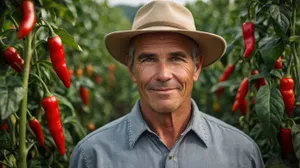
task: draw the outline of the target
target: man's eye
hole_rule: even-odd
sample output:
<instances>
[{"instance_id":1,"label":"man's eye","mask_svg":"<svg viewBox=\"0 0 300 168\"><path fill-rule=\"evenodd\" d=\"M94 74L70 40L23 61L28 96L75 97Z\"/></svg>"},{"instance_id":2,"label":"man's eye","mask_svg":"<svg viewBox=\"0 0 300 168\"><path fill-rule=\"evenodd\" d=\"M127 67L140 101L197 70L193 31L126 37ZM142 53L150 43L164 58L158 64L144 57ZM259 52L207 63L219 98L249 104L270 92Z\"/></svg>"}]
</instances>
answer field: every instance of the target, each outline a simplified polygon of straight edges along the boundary
<instances>
[{"instance_id":1,"label":"man's eye","mask_svg":"<svg viewBox=\"0 0 300 168\"><path fill-rule=\"evenodd\" d=\"M146 58L141 61L143 62L154 62L156 60L153 58Z\"/></svg>"},{"instance_id":2,"label":"man's eye","mask_svg":"<svg viewBox=\"0 0 300 168\"><path fill-rule=\"evenodd\" d=\"M178 57L172 57L172 61L184 61L182 58Z\"/></svg>"}]
</instances>

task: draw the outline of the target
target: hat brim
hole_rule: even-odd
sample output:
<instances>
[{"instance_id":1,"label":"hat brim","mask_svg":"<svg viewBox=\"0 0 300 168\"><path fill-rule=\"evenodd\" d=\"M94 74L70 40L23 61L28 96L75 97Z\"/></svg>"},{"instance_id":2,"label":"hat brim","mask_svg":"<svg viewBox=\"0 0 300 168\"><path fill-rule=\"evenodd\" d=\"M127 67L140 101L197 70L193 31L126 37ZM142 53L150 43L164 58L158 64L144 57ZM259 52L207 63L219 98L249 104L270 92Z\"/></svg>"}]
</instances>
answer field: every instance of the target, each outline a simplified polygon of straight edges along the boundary
<instances>
[{"instance_id":1,"label":"hat brim","mask_svg":"<svg viewBox=\"0 0 300 168\"><path fill-rule=\"evenodd\" d=\"M213 63L219 59L225 53L226 47L226 41L221 37L215 34L199 31L192 31L173 28L162 26L156 26L155 28L151 28L139 30L132 30L118 31L110 33L105 36L105 45L109 53L118 61L126 66L125 58L128 53L130 43L132 38L136 36L144 33L159 32L170 32L179 33L187 36L194 40L199 46L200 52L203 57L203 62L202 67L205 67Z\"/></svg>"}]
</instances>

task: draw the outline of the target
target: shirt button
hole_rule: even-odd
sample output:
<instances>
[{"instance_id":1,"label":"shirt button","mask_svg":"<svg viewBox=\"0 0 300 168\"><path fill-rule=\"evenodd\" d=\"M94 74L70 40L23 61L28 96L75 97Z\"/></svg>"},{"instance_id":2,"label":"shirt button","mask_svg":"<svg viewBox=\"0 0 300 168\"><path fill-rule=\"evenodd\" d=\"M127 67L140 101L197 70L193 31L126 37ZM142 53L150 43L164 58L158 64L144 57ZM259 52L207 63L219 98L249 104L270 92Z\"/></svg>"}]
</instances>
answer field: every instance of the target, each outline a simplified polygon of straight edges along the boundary
<instances>
[{"instance_id":1,"label":"shirt button","mask_svg":"<svg viewBox=\"0 0 300 168\"><path fill-rule=\"evenodd\" d=\"M170 159L168 160L172 160L173 157L171 156L167 157Z\"/></svg>"}]
</instances>

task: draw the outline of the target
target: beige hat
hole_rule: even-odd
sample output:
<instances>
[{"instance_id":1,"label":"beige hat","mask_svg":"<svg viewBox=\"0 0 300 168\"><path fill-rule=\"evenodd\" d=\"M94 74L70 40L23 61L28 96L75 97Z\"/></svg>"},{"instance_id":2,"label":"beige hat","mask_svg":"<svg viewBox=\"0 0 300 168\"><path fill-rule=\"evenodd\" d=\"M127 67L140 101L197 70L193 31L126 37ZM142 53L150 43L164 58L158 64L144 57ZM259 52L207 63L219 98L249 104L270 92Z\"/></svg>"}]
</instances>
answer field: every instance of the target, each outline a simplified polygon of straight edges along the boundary
<instances>
[{"instance_id":1,"label":"beige hat","mask_svg":"<svg viewBox=\"0 0 300 168\"><path fill-rule=\"evenodd\" d=\"M226 48L226 44L225 40L221 37L217 35L211 33L199 31L196 30L193 17L190 11L182 5L169 0L154 0L140 8L137 12L133 22L132 29L123 31L117 31L110 33L105 36L105 44L107 49L112 56L117 60L126 66L125 57L127 54L128 56L129 46L132 38L140 34L152 32L173 32L182 34L187 36L194 40L199 46L201 55L203 56L203 67L207 66L218 60L224 53Z\"/></svg>"}]
</instances>

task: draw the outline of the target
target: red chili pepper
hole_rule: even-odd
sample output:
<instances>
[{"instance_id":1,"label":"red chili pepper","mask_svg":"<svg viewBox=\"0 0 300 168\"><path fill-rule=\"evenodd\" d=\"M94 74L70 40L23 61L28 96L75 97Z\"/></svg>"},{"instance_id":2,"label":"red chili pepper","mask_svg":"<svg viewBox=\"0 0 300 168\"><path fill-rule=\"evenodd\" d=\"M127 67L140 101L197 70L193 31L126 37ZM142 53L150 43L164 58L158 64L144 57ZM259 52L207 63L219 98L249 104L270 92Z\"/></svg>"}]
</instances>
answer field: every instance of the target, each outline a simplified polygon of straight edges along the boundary
<instances>
[{"instance_id":1,"label":"red chili pepper","mask_svg":"<svg viewBox=\"0 0 300 168\"><path fill-rule=\"evenodd\" d=\"M280 81L280 91L282 95L285 106L286 111L288 116L290 117L292 114L295 104L295 100L294 87L294 80L290 77L283 77Z\"/></svg>"},{"instance_id":2,"label":"red chili pepper","mask_svg":"<svg viewBox=\"0 0 300 168\"><path fill-rule=\"evenodd\" d=\"M282 70L282 56L280 56L277 60L274 67L275 69L279 69Z\"/></svg>"},{"instance_id":3,"label":"red chili pepper","mask_svg":"<svg viewBox=\"0 0 300 168\"><path fill-rule=\"evenodd\" d=\"M247 77L246 78L245 77L241 83L236 96L235 99L232 109L233 112L237 110L243 102L248 91L248 89L249 81Z\"/></svg>"},{"instance_id":4,"label":"red chili pepper","mask_svg":"<svg viewBox=\"0 0 300 168\"><path fill-rule=\"evenodd\" d=\"M243 57L246 58L252 53L255 47L255 36L254 38L255 27L253 23L251 22L245 22L244 24L243 22L242 28L244 40L245 51Z\"/></svg>"},{"instance_id":5,"label":"red chili pepper","mask_svg":"<svg viewBox=\"0 0 300 168\"><path fill-rule=\"evenodd\" d=\"M254 96L251 101L251 105L254 105L255 103L256 97Z\"/></svg>"},{"instance_id":6,"label":"red chili pepper","mask_svg":"<svg viewBox=\"0 0 300 168\"><path fill-rule=\"evenodd\" d=\"M22 19L20 24L18 33L17 34L17 38L19 39L23 38L29 34L33 29L35 25L36 21L36 19L34 7L34 3L32 1L26 0L21 4L21 9L23 18Z\"/></svg>"},{"instance_id":7,"label":"red chili pepper","mask_svg":"<svg viewBox=\"0 0 300 168\"><path fill-rule=\"evenodd\" d=\"M243 116L245 116L247 113L248 107L247 109L248 104L246 99L244 99L240 106L240 110Z\"/></svg>"},{"instance_id":8,"label":"red chili pepper","mask_svg":"<svg viewBox=\"0 0 300 168\"><path fill-rule=\"evenodd\" d=\"M9 46L9 47L5 49L2 53L3 58L7 61L10 66L18 72L22 72L24 68L24 61L19 54L15 48L11 46Z\"/></svg>"},{"instance_id":9,"label":"red chili pepper","mask_svg":"<svg viewBox=\"0 0 300 168\"><path fill-rule=\"evenodd\" d=\"M60 37L54 33L54 32L51 27L51 33L53 35L49 38L48 39L48 51L49 49L52 65L56 73L65 86L65 87L69 88L71 84L69 72L67 67L64 55L64 50L62 42Z\"/></svg>"},{"instance_id":10,"label":"red chili pepper","mask_svg":"<svg viewBox=\"0 0 300 168\"><path fill-rule=\"evenodd\" d=\"M46 97L42 99L42 107L44 108L47 122L48 124L48 128L54 140L57 147L58 147L59 151L62 156L65 154L65 143L63 129L60 117L60 113L58 103L58 101L55 96L51 95L50 96L46 96Z\"/></svg>"},{"instance_id":11,"label":"red chili pepper","mask_svg":"<svg viewBox=\"0 0 300 168\"><path fill-rule=\"evenodd\" d=\"M260 87L266 85L267 84L264 78L260 78L256 83L255 85L257 90L259 90ZM253 70L251 73L251 75L255 75L259 74L259 71L257 70Z\"/></svg>"},{"instance_id":12,"label":"red chili pepper","mask_svg":"<svg viewBox=\"0 0 300 168\"><path fill-rule=\"evenodd\" d=\"M102 82L102 78L98 73L95 78L97 84L101 84Z\"/></svg>"},{"instance_id":13,"label":"red chili pepper","mask_svg":"<svg viewBox=\"0 0 300 168\"><path fill-rule=\"evenodd\" d=\"M228 64L226 68L225 69L224 73L220 76L219 81L220 82L226 81L232 73L233 72L235 68L233 64ZM217 97L220 97L224 89L223 87L219 87L216 92Z\"/></svg>"},{"instance_id":14,"label":"red chili pepper","mask_svg":"<svg viewBox=\"0 0 300 168\"><path fill-rule=\"evenodd\" d=\"M294 149L293 151L292 135L291 129L287 128L281 128L280 130L280 134L281 144L282 150L284 157L288 156L289 154L293 153Z\"/></svg>"},{"instance_id":15,"label":"red chili pepper","mask_svg":"<svg viewBox=\"0 0 300 168\"><path fill-rule=\"evenodd\" d=\"M69 68L69 74L71 78L74 74L74 69L72 67L70 70Z\"/></svg>"},{"instance_id":16,"label":"red chili pepper","mask_svg":"<svg viewBox=\"0 0 300 168\"><path fill-rule=\"evenodd\" d=\"M8 131L8 125L6 123L2 125L1 129L5 131Z\"/></svg>"},{"instance_id":17,"label":"red chili pepper","mask_svg":"<svg viewBox=\"0 0 300 168\"><path fill-rule=\"evenodd\" d=\"M32 130L36 136L39 143L43 146L44 146L44 137L42 129L40 124L38 120L34 117L32 117L29 122L29 125Z\"/></svg>"},{"instance_id":18,"label":"red chili pepper","mask_svg":"<svg viewBox=\"0 0 300 168\"><path fill-rule=\"evenodd\" d=\"M82 86L80 86L80 93L83 104L88 105L89 105L89 90L86 88Z\"/></svg>"}]
</instances>

